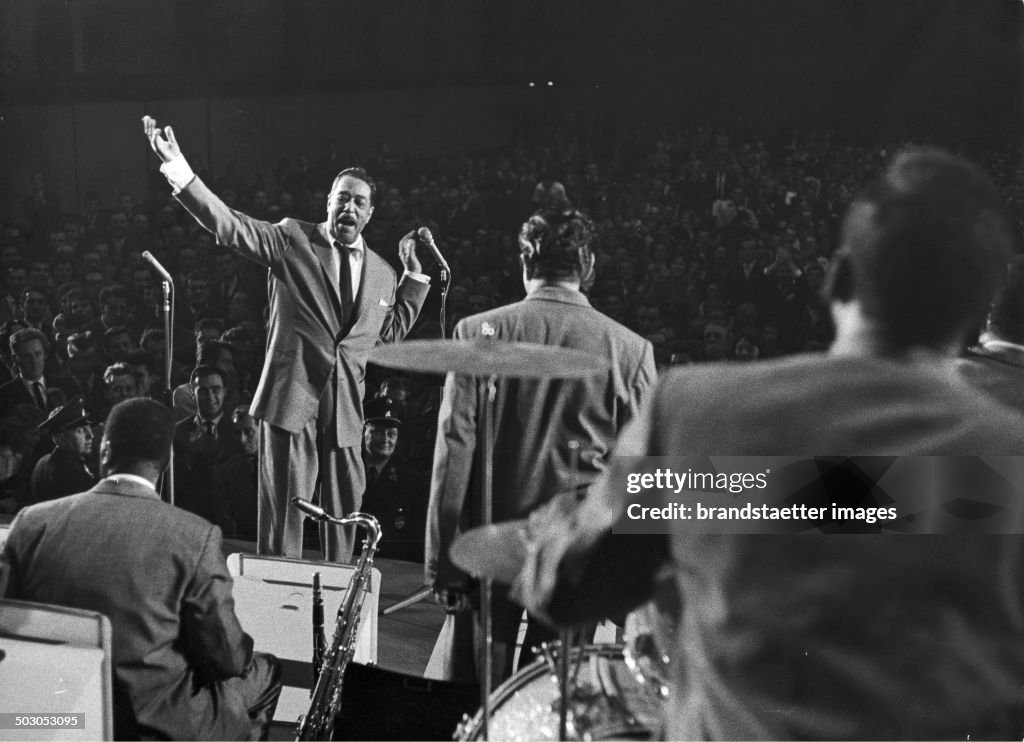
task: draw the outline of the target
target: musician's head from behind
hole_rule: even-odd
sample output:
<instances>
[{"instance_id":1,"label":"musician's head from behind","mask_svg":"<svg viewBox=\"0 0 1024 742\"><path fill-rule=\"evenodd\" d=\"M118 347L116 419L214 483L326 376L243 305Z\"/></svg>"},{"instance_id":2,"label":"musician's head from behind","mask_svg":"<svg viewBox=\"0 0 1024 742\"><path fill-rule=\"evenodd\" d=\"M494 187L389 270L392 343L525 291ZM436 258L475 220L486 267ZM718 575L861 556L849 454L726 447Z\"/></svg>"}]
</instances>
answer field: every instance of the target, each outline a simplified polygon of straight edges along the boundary
<instances>
[{"instance_id":1,"label":"musician's head from behind","mask_svg":"<svg viewBox=\"0 0 1024 742\"><path fill-rule=\"evenodd\" d=\"M978 327L1005 277L1012 239L1004 204L997 190L980 169L963 159L936 149L916 148L899 153L878 181L864 190L850 206L843 224L840 249L835 257L826 287L838 333L834 350L899 355L916 348L955 354L970 331Z\"/></svg>"},{"instance_id":2,"label":"musician's head from behind","mask_svg":"<svg viewBox=\"0 0 1024 742\"><path fill-rule=\"evenodd\" d=\"M175 423L173 410L150 399L134 398L115 405L108 416L100 446L101 468L103 476L118 474L133 474L148 479L154 483L169 463Z\"/></svg>"},{"instance_id":3,"label":"musician's head from behind","mask_svg":"<svg viewBox=\"0 0 1024 742\"><path fill-rule=\"evenodd\" d=\"M352 167L341 171L336 177L327 199L327 231L332 239L346 245L354 244L374 212L373 201L377 186L362 168Z\"/></svg>"},{"instance_id":4,"label":"musician's head from behind","mask_svg":"<svg viewBox=\"0 0 1024 742\"><path fill-rule=\"evenodd\" d=\"M590 245L594 232L594 227L590 219L581 211L574 209L543 209L538 211L523 225L519 235L519 246L524 282L528 292L544 283L561 283L578 288L583 285L588 285L593 281L595 257Z\"/></svg>"}]
</instances>

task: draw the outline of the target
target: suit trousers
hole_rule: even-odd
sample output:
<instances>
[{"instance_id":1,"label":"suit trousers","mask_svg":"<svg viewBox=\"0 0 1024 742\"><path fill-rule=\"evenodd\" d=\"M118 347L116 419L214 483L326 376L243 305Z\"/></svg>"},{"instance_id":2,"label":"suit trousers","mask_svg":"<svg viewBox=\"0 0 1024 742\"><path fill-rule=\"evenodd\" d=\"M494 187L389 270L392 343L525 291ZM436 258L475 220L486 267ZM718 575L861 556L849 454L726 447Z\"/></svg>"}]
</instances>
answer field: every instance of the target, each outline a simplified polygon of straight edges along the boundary
<instances>
[{"instance_id":1,"label":"suit trousers","mask_svg":"<svg viewBox=\"0 0 1024 742\"><path fill-rule=\"evenodd\" d=\"M338 447L335 429L335 379L333 375L321 398L317 417L310 420L302 430L294 434L266 422L261 422L260 467L258 490L258 554L302 558L304 514L290 503L292 496L317 502L330 516L341 517L359 509L365 489L365 473L359 446ZM326 561L350 562L358 535L355 526L338 526L321 523L319 528L321 547Z\"/></svg>"},{"instance_id":2,"label":"suit trousers","mask_svg":"<svg viewBox=\"0 0 1024 742\"><path fill-rule=\"evenodd\" d=\"M242 676L229 679L220 684L222 692L236 695L246 710L252 726L248 740L267 740L282 686L280 662L273 655L255 651L250 665Z\"/></svg>"}]
</instances>

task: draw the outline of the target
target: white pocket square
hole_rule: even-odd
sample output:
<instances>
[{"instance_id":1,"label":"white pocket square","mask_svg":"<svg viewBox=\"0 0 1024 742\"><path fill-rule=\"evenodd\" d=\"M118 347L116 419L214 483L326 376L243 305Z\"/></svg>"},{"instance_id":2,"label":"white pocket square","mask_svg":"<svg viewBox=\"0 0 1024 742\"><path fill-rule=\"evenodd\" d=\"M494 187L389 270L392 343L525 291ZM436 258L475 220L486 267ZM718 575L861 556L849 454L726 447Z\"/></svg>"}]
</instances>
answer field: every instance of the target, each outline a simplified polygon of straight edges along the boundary
<instances>
[{"instance_id":1,"label":"white pocket square","mask_svg":"<svg viewBox=\"0 0 1024 742\"><path fill-rule=\"evenodd\" d=\"M385 307L389 306L387 302L383 299L379 299L379 306L383 306Z\"/></svg>"}]
</instances>

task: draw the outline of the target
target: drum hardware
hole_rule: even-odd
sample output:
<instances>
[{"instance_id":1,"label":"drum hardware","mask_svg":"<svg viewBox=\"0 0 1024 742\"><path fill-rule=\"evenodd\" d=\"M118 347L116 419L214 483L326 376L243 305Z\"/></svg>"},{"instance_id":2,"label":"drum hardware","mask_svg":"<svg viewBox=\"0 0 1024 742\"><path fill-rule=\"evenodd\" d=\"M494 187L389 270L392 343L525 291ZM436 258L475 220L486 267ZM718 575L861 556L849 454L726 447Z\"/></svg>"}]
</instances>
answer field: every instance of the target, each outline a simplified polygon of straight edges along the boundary
<instances>
[{"instance_id":1,"label":"drum hardware","mask_svg":"<svg viewBox=\"0 0 1024 742\"><path fill-rule=\"evenodd\" d=\"M605 372L610 368L608 361L578 350L538 344L481 338L473 340L410 341L379 347L370 353L369 361L382 366L423 373L455 373L478 378L479 390L478 428L481 440L482 473L479 492L483 527L491 526L493 518L493 459L494 437L493 423L497 377L531 378L583 378ZM493 635L491 608L492 578L474 567L469 573L480 579L480 621L482 640L478 648L480 672L482 739L489 739Z\"/></svg>"},{"instance_id":2,"label":"drum hardware","mask_svg":"<svg viewBox=\"0 0 1024 742\"><path fill-rule=\"evenodd\" d=\"M632 642L627 642L623 650L624 661L637 681L649 687L654 694L661 700L667 700L670 694L670 687L668 683L667 672L671 661L669 657L658 650L654 637L650 634L644 633L635 637Z\"/></svg>"},{"instance_id":3,"label":"drum hardware","mask_svg":"<svg viewBox=\"0 0 1024 742\"><path fill-rule=\"evenodd\" d=\"M661 703L647 686L636 681L622 659L622 647L615 645L589 645L571 650L570 662L580 671L581 679L574 681L568 697L566 727L567 738L575 740L632 739L650 739L661 729ZM490 722L492 738L516 742L534 740L553 742L558 738L562 705L557 676L551 669L558 666L561 647L557 642L548 646L546 652L533 663L515 674L496 689L490 702L491 710ZM482 715L479 711L474 717L464 716L455 733L455 738L461 740L480 740Z\"/></svg>"}]
</instances>

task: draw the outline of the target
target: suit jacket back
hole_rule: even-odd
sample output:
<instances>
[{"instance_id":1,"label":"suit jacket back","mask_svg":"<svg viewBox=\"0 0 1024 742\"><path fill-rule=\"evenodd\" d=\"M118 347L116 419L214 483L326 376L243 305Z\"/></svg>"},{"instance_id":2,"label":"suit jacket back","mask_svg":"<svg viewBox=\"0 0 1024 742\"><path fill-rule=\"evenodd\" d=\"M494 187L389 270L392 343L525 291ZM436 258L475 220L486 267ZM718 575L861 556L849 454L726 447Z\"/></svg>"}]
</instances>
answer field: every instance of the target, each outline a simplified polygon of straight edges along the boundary
<instances>
[{"instance_id":1,"label":"suit jacket back","mask_svg":"<svg viewBox=\"0 0 1024 742\"><path fill-rule=\"evenodd\" d=\"M113 629L113 662L116 691L129 697L137 724L174 739L244 739L251 727L243 704L213 683L242 673L252 659L253 640L243 632L233 611L232 582L222 555L220 530L202 519L160 501L154 493L137 484L106 479L90 491L26 508L15 519L0 562L0 594L11 598L63 605L101 612L110 618ZM122 707L115 712L120 719L127 711Z\"/></svg>"}]
</instances>

